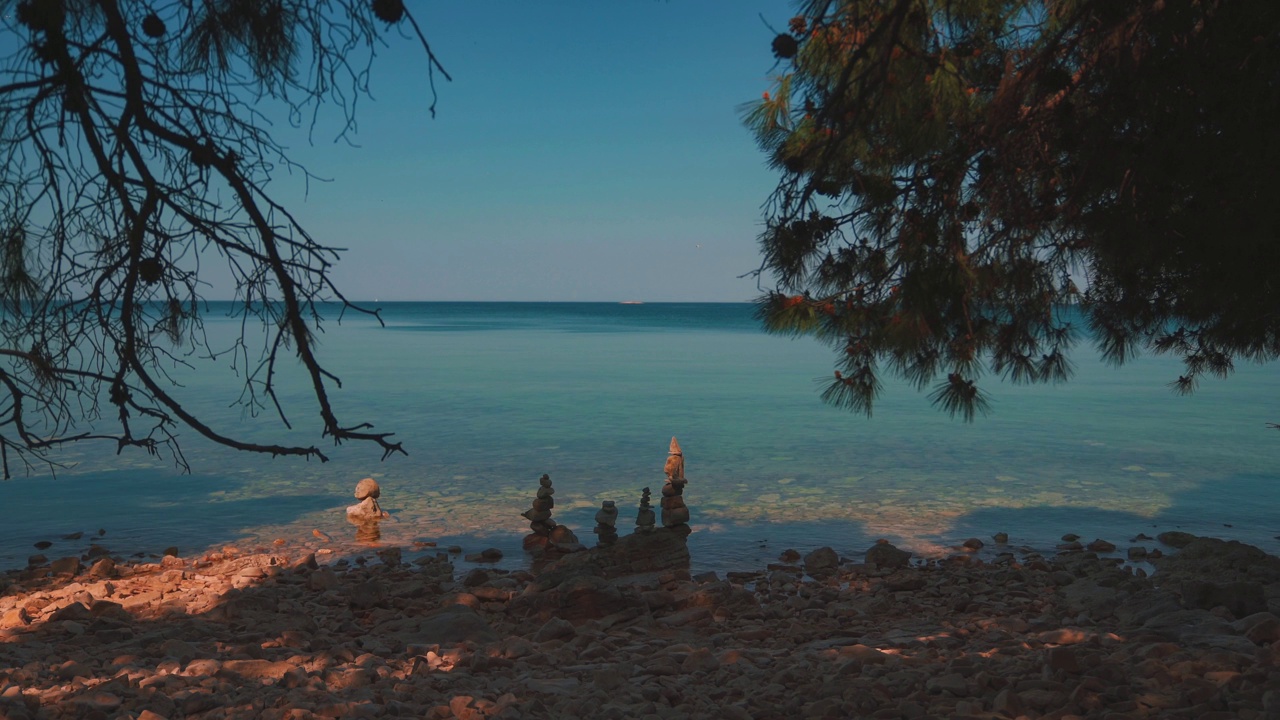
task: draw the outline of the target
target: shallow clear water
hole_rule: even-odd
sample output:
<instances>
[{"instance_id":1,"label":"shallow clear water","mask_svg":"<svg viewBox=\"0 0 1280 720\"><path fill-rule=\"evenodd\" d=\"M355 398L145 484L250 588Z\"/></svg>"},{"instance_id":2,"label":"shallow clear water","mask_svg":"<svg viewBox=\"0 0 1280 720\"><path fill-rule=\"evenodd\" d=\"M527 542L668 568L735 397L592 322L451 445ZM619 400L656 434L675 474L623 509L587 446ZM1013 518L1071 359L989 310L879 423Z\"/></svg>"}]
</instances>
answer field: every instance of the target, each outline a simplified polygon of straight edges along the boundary
<instances>
[{"instance_id":1,"label":"shallow clear water","mask_svg":"<svg viewBox=\"0 0 1280 720\"><path fill-rule=\"evenodd\" d=\"M927 553L1003 530L1018 544L1047 549L1066 531L1123 544L1130 536L1175 528L1237 539L1280 551L1280 434L1264 425L1280 419L1274 405L1280 382L1271 366L1244 366L1228 381L1207 382L1192 398L1175 397L1164 385L1180 373L1173 359L1144 357L1119 371L1101 364L1086 343L1078 348L1075 381L1061 386L1016 387L989 379L993 414L969 426L932 410L923 394L891 380L872 420L822 405L817 380L831 375L831 351L815 342L763 335L746 305L664 304L403 303L385 306L386 329L362 317L324 325L321 355L344 382L336 398L343 421L368 420L402 438L411 454L379 462L375 448L350 445L334 449L330 463L250 455L212 446L187 433L184 448L196 473L179 476L168 461L100 446L71 446L57 458L75 466L56 475L0 482L0 568L24 564L36 541L102 528L113 551L159 551L172 544L188 553L226 542L309 536L313 527L341 537L354 534L342 517L357 479L373 475L383 486L383 504L396 518L383 526L386 541L421 539L503 547L518 564L518 544L539 474L550 473L557 491L555 517L590 542L593 511L607 498L623 508L620 528L627 533L642 486L661 487L668 439L677 435L685 452L694 559L699 568L755 567L787 547L811 548L826 544L855 555L880 536ZM220 427L263 439L320 442L302 422L315 411L289 402L306 396L296 382L282 392L298 431L284 431L270 418L248 418L232 407L235 378L203 368L182 375L188 405ZM226 337L238 327L215 310L208 322L211 335Z\"/></svg>"}]
</instances>

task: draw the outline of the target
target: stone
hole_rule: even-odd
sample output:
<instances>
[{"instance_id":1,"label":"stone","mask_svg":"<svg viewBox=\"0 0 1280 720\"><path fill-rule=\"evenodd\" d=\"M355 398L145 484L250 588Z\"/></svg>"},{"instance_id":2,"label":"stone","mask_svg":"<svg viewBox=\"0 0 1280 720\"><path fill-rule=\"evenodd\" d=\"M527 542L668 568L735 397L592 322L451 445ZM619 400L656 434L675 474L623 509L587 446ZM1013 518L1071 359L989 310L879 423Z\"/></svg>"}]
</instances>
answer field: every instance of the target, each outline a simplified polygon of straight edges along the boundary
<instances>
[{"instance_id":1,"label":"stone","mask_svg":"<svg viewBox=\"0 0 1280 720\"><path fill-rule=\"evenodd\" d=\"M1101 539L1096 539L1087 545L1085 548L1092 552L1103 553L1108 553L1116 551L1116 545L1108 541Z\"/></svg>"},{"instance_id":2,"label":"stone","mask_svg":"<svg viewBox=\"0 0 1280 720\"><path fill-rule=\"evenodd\" d=\"M545 566L527 592L542 592L556 588L569 579L584 575L612 579L643 574L684 573L686 578L691 561L687 543L687 533L678 528L662 528L646 532L639 532L620 538L615 544L566 555Z\"/></svg>"},{"instance_id":3,"label":"stone","mask_svg":"<svg viewBox=\"0 0 1280 720\"><path fill-rule=\"evenodd\" d=\"M540 643L547 642L553 640L566 640L572 638L576 635L576 628L570 621L558 617L554 617L541 626L531 639L535 642Z\"/></svg>"},{"instance_id":4,"label":"stone","mask_svg":"<svg viewBox=\"0 0 1280 720\"><path fill-rule=\"evenodd\" d=\"M667 478L668 482L683 481L685 479L684 472L684 458L682 450L679 445L677 439L673 436L669 444L669 452L667 460L664 467L664 472Z\"/></svg>"},{"instance_id":5,"label":"stone","mask_svg":"<svg viewBox=\"0 0 1280 720\"><path fill-rule=\"evenodd\" d=\"M924 685L927 692L934 693L944 693L958 697L965 697L969 695L968 679L962 673L947 673L929 678Z\"/></svg>"},{"instance_id":6,"label":"stone","mask_svg":"<svg viewBox=\"0 0 1280 720\"><path fill-rule=\"evenodd\" d=\"M673 436L670 445L668 458L664 469L666 480L661 492L661 522L664 527L675 527L686 525L691 517L683 498L683 490L687 482L684 476L684 457L677 441Z\"/></svg>"},{"instance_id":7,"label":"stone","mask_svg":"<svg viewBox=\"0 0 1280 720\"><path fill-rule=\"evenodd\" d=\"M82 569L82 565L79 557L73 556L61 558L50 564L50 572L55 575L74 575L79 574Z\"/></svg>"},{"instance_id":8,"label":"stone","mask_svg":"<svg viewBox=\"0 0 1280 720\"><path fill-rule=\"evenodd\" d=\"M642 489L642 495L635 522L637 532L652 532L656 525L656 515L652 509L650 503L651 494L649 486Z\"/></svg>"},{"instance_id":9,"label":"stone","mask_svg":"<svg viewBox=\"0 0 1280 720\"><path fill-rule=\"evenodd\" d=\"M548 536L552 543L563 545L575 544L579 542L575 534L566 526L560 525L552 529Z\"/></svg>"},{"instance_id":10,"label":"stone","mask_svg":"<svg viewBox=\"0 0 1280 720\"><path fill-rule=\"evenodd\" d=\"M1166 531L1157 536L1158 541L1168 546L1180 549L1184 548L1192 542L1198 537L1189 533L1178 531Z\"/></svg>"},{"instance_id":11,"label":"stone","mask_svg":"<svg viewBox=\"0 0 1280 720\"><path fill-rule=\"evenodd\" d=\"M866 564L881 568L900 568L908 566L912 553L902 550L892 545L886 540L878 540L876 544L867 550L865 556Z\"/></svg>"},{"instance_id":12,"label":"stone","mask_svg":"<svg viewBox=\"0 0 1280 720\"><path fill-rule=\"evenodd\" d=\"M595 515L596 525L593 531L598 537L598 544L602 546L614 544L618 538L616 527L618 512L615 501L602 501L601 509Z\"/></svg>"},{"instance_id":13,"label":"stone","mask_svg":"<svg viewBox=\"0 0 1280 720\"><path fill-rule=\"evenodd\" d=\"M1053 671L1060 671L1072 674L1077 674L1081 672L1081 667L1074 649L1069 646L1061 646L1048 649L1046 653L1046 666Z\"/></svg>"},{"instance_id":14,"label":"stone","mask_svg":"<svg viewBox=\"0 0 1280 720\"><path fill-rule=\"evenodd\" d=\"M1252 642L1257 645L1275 644L1280 642L1280 618L1270 612L1259 612L1242 618L1232 623L1233 629L1241 633Z\"/></svg>"},{"instance_id":15,"label":"stone","mask_svg":"<svg viewBox=\"0 0 1280 720\"><path fill-rule=\"evenodd\" d=\"M454 645L466 642L475 643L486 643L498 641L500 637L483 617L469 606L454 604L426 616L413 616L394 619L378 627L379 631L395 636L407 644L428 645Z\"/></svg>"},{"instance_id":16,"label":"stone","mask_svg":"<svg viewBox=\"0 0 1280 720\"><path fill-rule=\"evenodd\" d=\"M375 497L367 497L357 504L346 507L346 514L349 519L361 521L379 521L388 517L390 514L382 510Z\"/></svg>"},{"instance_id":17,"label":"stone","mask_svg":"<svg viewBox=\"0 0 1280 720\"><path fill-rule=\"evenodd\" d=\"M354 496L357 500L364 500L368 498L378 499L380 496L380 488L377 482L371 478L365 478L359 481L355 489Z\"/></svg>"},{"instance_id":18,"label":"stone","mask_svg":"<svg viewBox=\"0 0 1280 720\"><path fill-rule=\"evenodd\" d=\"M1009 537L1008 533L1004 532L997 532L992 538L995 543L1003 545L1008 543Z\"/></svg>"},{"instance_id":19,"label":"stone","mask_svg":"<svg viewBox=\"0 0 1280 720\"><path fill-rule=\"evenodd\" d=\"M839 567L839 556L834 549L827 547L821 547L804 556L804 564L805 572L812 576L829 574L834 572Z\"/></svg>"},{"instance_id":20,"label":"stone","mask_svg":"<svg viewBox=\"0 0 1280 720\"><path fill-rule=\"evenodd\" d=\"M111 557L103 557L96 561L90 568L89 573L90 577L95 578L102 579L114 577L116 573L116 563Z\"/></svg>"},{"instance_id":21,"label":"stone","mask_svg":"<svg viewBox=\"0 0 1280 720\"><path fill-rule=\"evenodd\" d=\"M1187 580L1182 585L1182 598L1185 606L1191 608L1212 609L1219 606L1224 607L1236 618L1241 618L1268 610L1266 591L1261 583L1242 581L1229 582L1220 584L1201 580Z\"/></svg>"},{"instance_id":22,"label":"stone","mask_svg":"<svg viewBox=\"0 0 1280 720\"><path fill-rule=\"evenodd\" d=\"M984 547L984 543L979 538L969 538L962 543L962 547L968 550L974 551L982 549Z\"/></svg>"},{"instance_id":23,"label":"stone","mask_svg":"<svg viewBox=\"0 0 1280 720\"><path fill-rule=\"evenodd\" d=\"M910 568L904 568L896 571L884 579L885 585L892 592L920 590L926 587L927 582L923 574Z\"/></svg>"},{"instance_id":24,"label":"stone","mask_svg":"<svg viewBox=\"0 0 1280 720\"><path fill-rule=\"evenodd\" d=\"M612 527L616 525L618 514L618 510L614 501L607 500L602 502L601 509L596 513L595 520L598 525L606 525Z\"/></svg>"},{"instance_id":25,"label":"stone","mask_svg":"<svg viewBox=\"0 0 1280 720\"><path fill-rule=\"evenodd\" d=\"M348 591L348 601L350 605L358 609L369 609L379 605L383 602L386 596L386 591L382 584L375 579L366 581L351 587Z\"/></svg>"},{"instance_id":26,"label":"stone","mask_svg":"<svg viewBox=\"0 0 1280 720\"><path fill-rule=\"evenodd\" d=\"M577 539L569 529L558 525L552 518L553 498L554 490L550 476L544 473L539 479L539 485L529 510L525 511L522 516L529 521L532 532L523 539L522 545L525 550L535 555L540 555L546 551L554 549L565 550L578 545ZM571 541L558 543L553 536L559 531L558 537L564 538L566 533L573 537Z\"/></svg>"}]
</instances>

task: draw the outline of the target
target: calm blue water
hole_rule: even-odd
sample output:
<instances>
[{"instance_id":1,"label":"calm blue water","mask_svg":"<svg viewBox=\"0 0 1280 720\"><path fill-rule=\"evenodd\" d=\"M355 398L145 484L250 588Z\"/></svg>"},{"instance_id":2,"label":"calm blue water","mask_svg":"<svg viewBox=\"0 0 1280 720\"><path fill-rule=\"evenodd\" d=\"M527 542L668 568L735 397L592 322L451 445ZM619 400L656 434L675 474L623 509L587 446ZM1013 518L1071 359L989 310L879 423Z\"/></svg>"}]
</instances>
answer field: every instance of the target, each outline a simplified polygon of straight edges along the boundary
<instances>
[{"instance_id":1,"label":"calm blue water","mask_svg":"<svg viewBox=\"0 0 1280 720\"><path fill-rule=\"evenodd\" d=\"M395 521L384 525L384 540L460 541L470 549L496 544L519 564L518 542L539 475L549 472L557 489L555 518L591 542L592 515L602 499L617 500L629 529L641 487L660 488L669 437L677 435L685 452L695 565L717 569L753 568L788 547L808 549L826 544L853 555L881 536L925 552L1006 530L1014 543L1048 549L1066 532L1123 543L1131 536L1174 528L1238 539L1280 552L1280 434L1264 425L1279 420L1280 377L1270 366L1242 366L1230 380L1206 382L1192 398L1175 397L1164 385L1180 373L1173 359L1145 357L1119 371L1101 364L1087 345L1077 349L1077 378L1063 386L1017 387L988 380L995 412L969 426L932 410L923 394L891 380L872 420L821 404L817 379L831 375L831 351L810 340L793 340L761 334L747 304L661 304L404 303L384 306L385 329L362 317L326 323L320 353L344 383L334 394L343 422L370 421L403 439L410 454L380 462L376 448L356 444L331 449L331 463L249 455L211 446L188 432L183 446L195 473L181 476L166 459L114 452L106 446L74 446L56 456L70 469L0 484L0 568L24 564L34 542L77 531L108 530L103 541L116 552L157 552L173 544L189 554L222 543L310 536L313 527L342 538L353 534L342 513L359 478L375 476ZM237 381L222 365L178 372L187 405L218 427L263 441L320 442L301 384L287 382L282 393L295 431L230 407ZM215 308L206 322L217 343L239 327ZM49 556L72 553L83 541L56 544Z\"/></svg>"}]
</instances>

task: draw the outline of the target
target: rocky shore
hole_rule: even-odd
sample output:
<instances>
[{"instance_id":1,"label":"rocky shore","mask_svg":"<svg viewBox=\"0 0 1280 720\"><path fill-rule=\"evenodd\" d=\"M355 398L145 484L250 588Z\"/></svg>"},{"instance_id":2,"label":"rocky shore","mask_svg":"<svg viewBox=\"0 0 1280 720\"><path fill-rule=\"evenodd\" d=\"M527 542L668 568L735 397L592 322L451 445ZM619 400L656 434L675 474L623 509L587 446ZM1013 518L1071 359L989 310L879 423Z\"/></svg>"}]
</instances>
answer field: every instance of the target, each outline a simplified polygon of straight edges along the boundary
<instances>
[{"instance_id":1,"label":"rocky shore","mask_svg":"<svg viewBox=\"0 0 1280 720\"><path fill-rule=\"evenodd\" d=\"M570 556L539 570L456 569L451 555L426 547L368 549L358 558L331 551L322 540L306 545L224 550L199 557L165 556L161 562L129 563L108 556L64 559L0 576L0 718L255 718L639 718L1095 718L1280 719L1280 561L1250 546L1203 538L1176 538L1149 578L1105 551L1069 544L1047 557L1014 549L921 562L884 543L844 558L830 548L790 553L760 571L696 575L664 562L681 539L660 528L652 539L613 546L609 557Z\"/></svg>"}]
</instances>

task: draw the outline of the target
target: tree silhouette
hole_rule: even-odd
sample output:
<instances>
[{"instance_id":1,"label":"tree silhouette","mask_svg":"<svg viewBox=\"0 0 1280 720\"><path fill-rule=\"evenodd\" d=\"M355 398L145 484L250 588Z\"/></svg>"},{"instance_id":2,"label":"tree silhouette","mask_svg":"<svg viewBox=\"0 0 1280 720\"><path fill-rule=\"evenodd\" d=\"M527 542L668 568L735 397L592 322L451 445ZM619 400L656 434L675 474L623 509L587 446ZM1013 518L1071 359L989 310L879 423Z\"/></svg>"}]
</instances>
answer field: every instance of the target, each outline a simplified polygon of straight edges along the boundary
<instances>
[{"instance_id":1,"label":"tree silhouette","mask_svg":"<svg viewBox=\"0 0 1280 720\"><path fill-rule=\"evenodd\" d=\"M375 442L386 456L404 449L366 423L341 424L328 395L339 382L316 358L313 334L320 326L326 301L342 310L378 314L351 304L329 278L338 250L318 243L266 188L276 172L302 170L272 135L260 102L281 103L294 126L314 126L322 105L332 104L343 121L341 136L353 131L356 100L367 93L368 68L387 34L422 42L434 108L435 74L447 75L401 0L0 0L6 31L20 39L19 47L0 62L0 354L0 456L7 479L13 463L50 462L49 448L95 438L156 453L167 450L186 469L175 433L184 424L210 440L240 450L326 459L319 447L253 443L207 424L182 406L170 368L232 352L244 383L239 401L252 413L272 407L289 426L275 390L284 357L294 355L312 390L324 437ZM224 261L233 279L241 334L230 348L211 347L202 322L201 263ZM251 339L261 325L263 342Z\"/></svg>"},{"instance_id":2,"label":"tree silhouette","mask_svg":"<svg viewBox=\"0 0 1280 720\"><path fill-rule=\"evenodd\" d=\"M870 414L884 367L924 389L940 408L969 420L986 405L975 381L986 371L1016 382L1060 382L1071 377L1069 354L1084 319L1108 362L1123 363L1141 348L1179 355L1187 368L1170 386L1191 393L1202 374L1228 375L1238 357L1262 362L1280 355L1280 281L1280 122L1280 5L1264 0L810 0L771 45L781 71L771 92L745 109L745 119L782 178L767 206L760 275L777 283L759 302L759 312L770 331L815 336L838 349L838 366L824 398Z\"/></svg>"}]
</instances>

